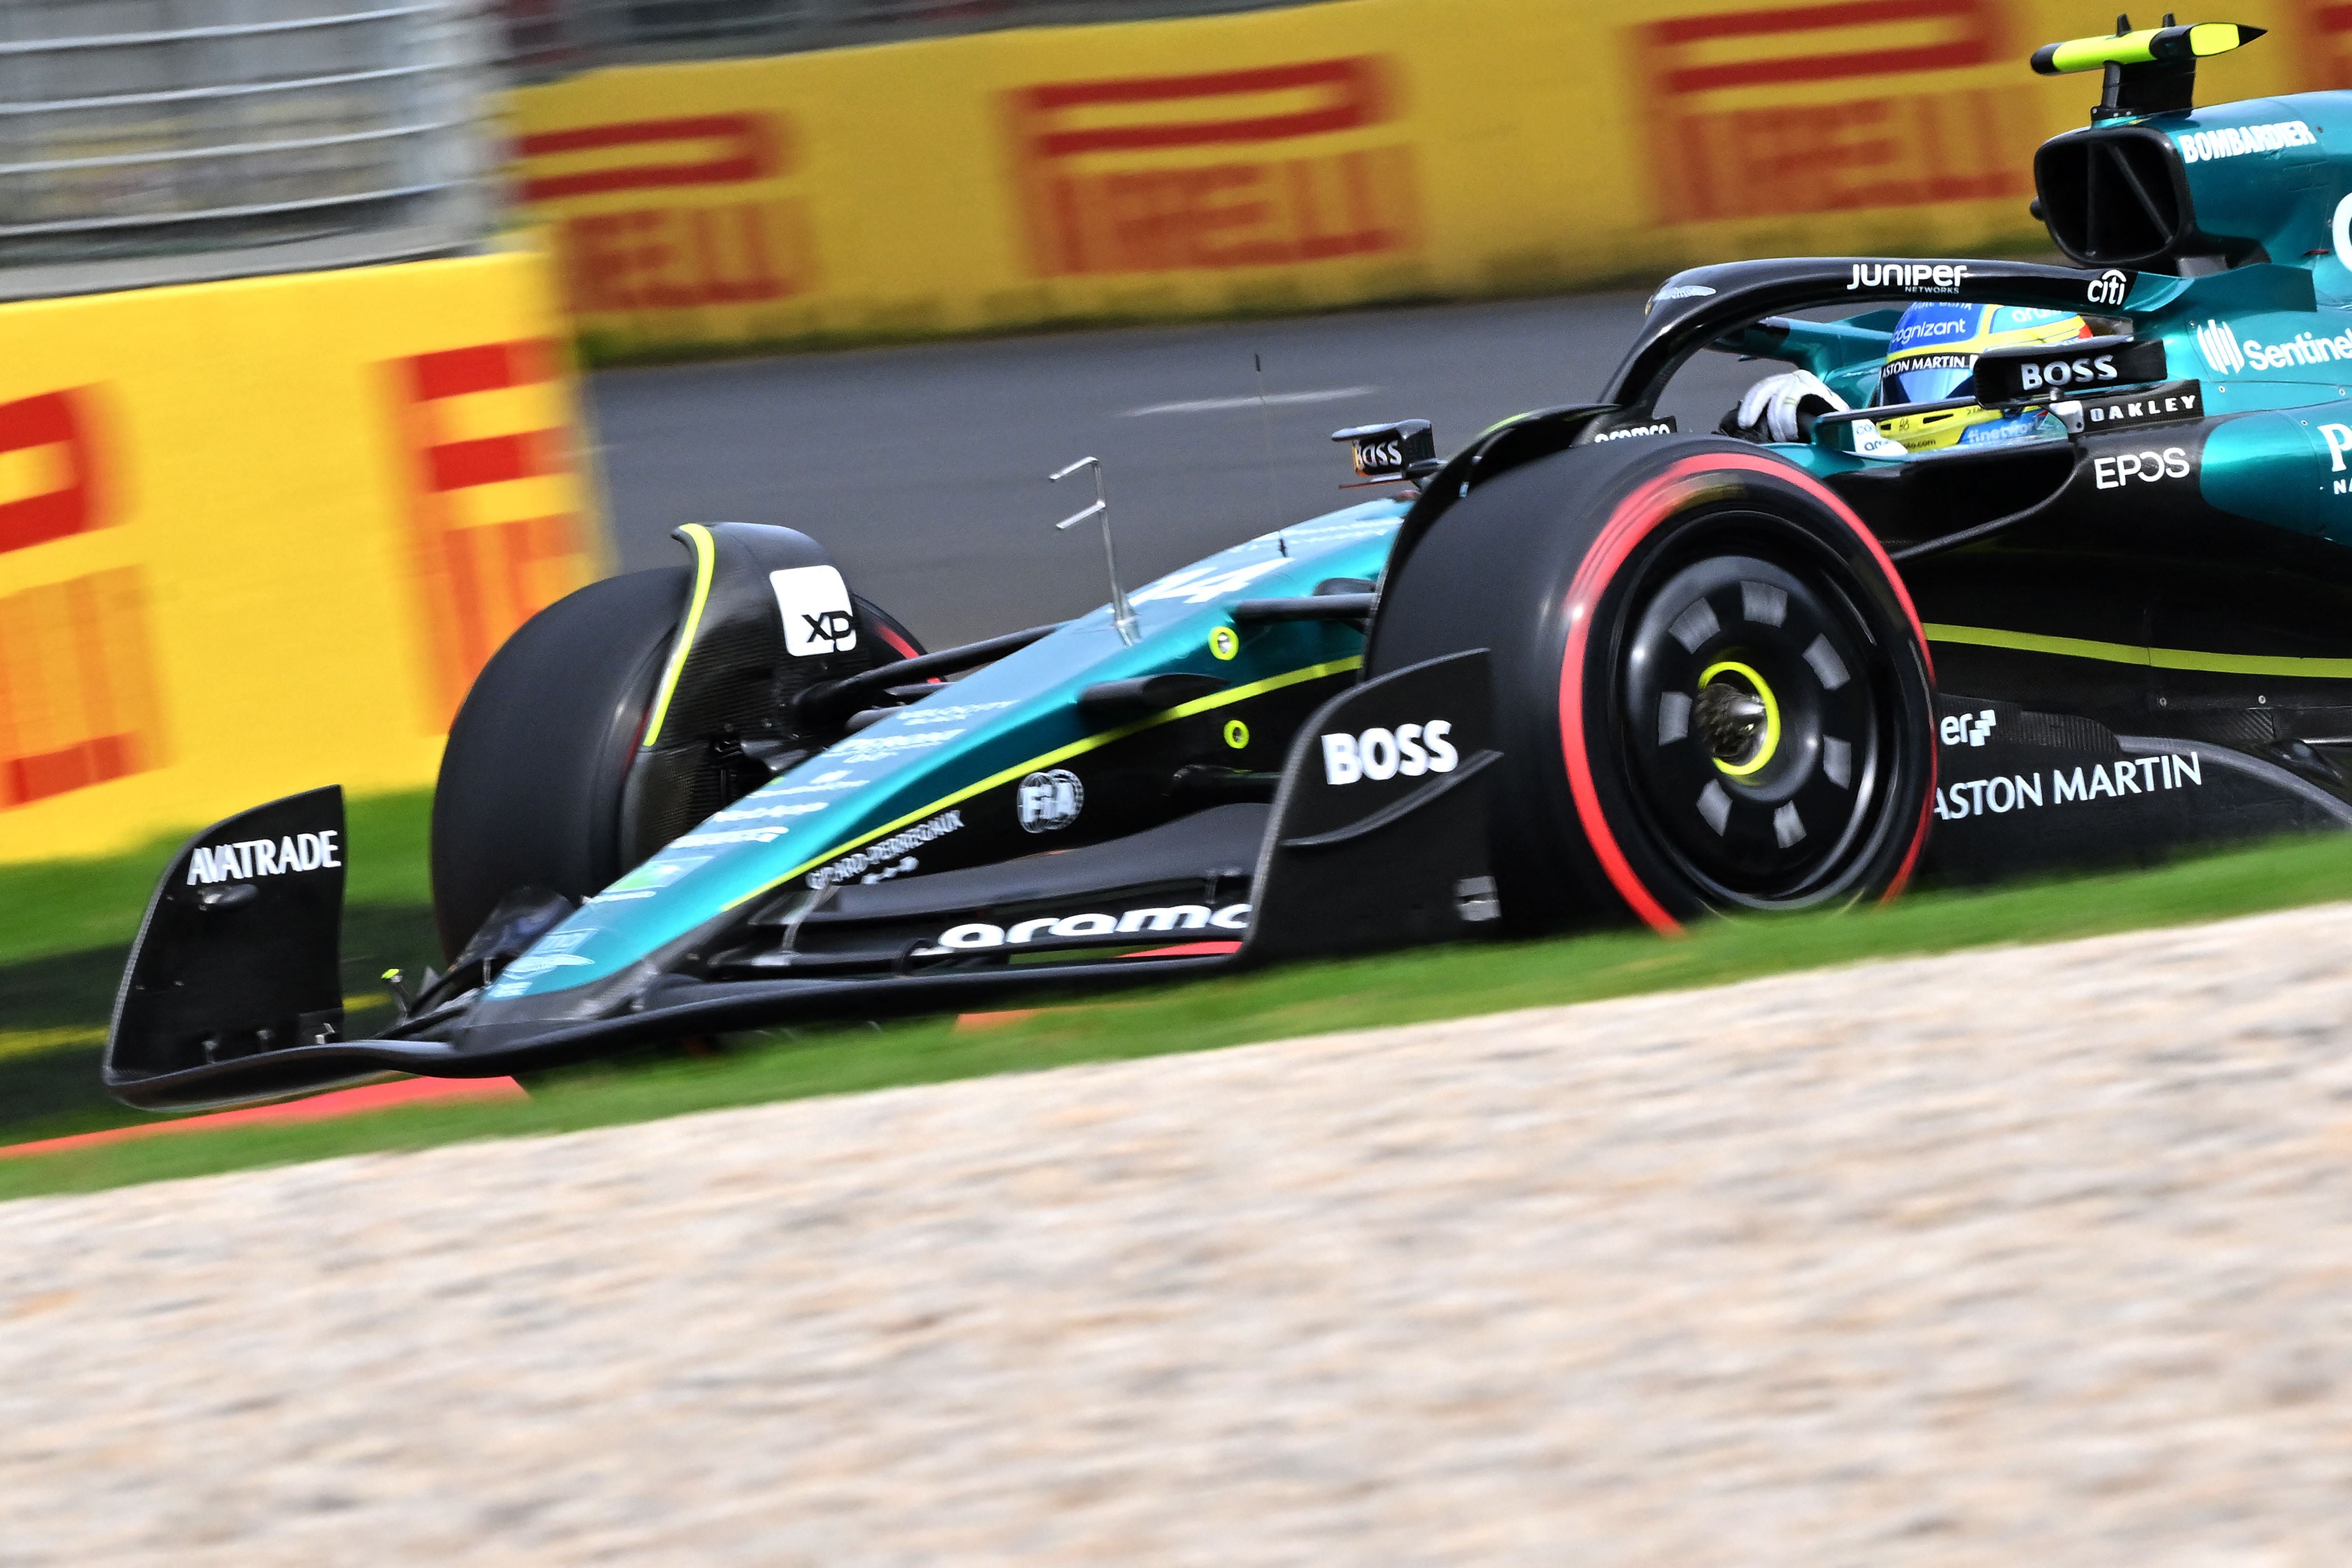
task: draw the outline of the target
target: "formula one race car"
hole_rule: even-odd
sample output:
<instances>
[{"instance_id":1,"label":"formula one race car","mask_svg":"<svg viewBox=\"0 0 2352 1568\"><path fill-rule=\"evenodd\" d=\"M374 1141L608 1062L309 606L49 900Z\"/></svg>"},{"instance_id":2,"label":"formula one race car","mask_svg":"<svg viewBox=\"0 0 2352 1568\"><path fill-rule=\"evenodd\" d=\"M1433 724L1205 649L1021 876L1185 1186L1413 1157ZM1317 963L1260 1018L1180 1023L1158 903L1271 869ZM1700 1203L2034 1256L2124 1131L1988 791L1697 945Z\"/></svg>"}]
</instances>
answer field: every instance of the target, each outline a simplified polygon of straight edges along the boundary
<instances>
[{"instance_id":1,"label":"formula one race car","mask_svg":"<svg viewBox=\"0 0 2352 1568\"><path fill-rule=\"evenodd\" d=\"M2254 35L2210 24L2085 39L2041 50L2036 68L2105 72L2095 120L2037 153L2038 212L2073 267L1925 258L1763 259L1696 268L1669 278L1599 400L1506 420L1443 462L1423 421L1341 432L1382 497L1231 548L1073 622L931 653L848 588L818 543L788 528L734 523L681 528L692 566L603 580L543 611L490 660L449 736L433 821L435 904L448 959L376 1039L343 1039L339 949L341 805L332 788L264 805L202 833L166 869L124 977L104 1073L131 1104L174 1109L296 1093L385 1071L499 1075L634 1047L813 1019L955 1008L1017 988L1134 982L1289 957L1633 917L1665 931L1706 912L1789 910L1891 897L1921 865L1976 878L2352 821L2352 93L2190 108L2195 62ZM2093 336L1983 350L1954 396L1907 405L1868 402L1903 305L1926 299L2085 315ZM1853 397L1773 444L1682 434L1654 411L1676 368L1709 349L1785 362ZM1969 410L2027 423L2029 439L1908 450L1878 431Z\"/></svg>"}]
</instances>

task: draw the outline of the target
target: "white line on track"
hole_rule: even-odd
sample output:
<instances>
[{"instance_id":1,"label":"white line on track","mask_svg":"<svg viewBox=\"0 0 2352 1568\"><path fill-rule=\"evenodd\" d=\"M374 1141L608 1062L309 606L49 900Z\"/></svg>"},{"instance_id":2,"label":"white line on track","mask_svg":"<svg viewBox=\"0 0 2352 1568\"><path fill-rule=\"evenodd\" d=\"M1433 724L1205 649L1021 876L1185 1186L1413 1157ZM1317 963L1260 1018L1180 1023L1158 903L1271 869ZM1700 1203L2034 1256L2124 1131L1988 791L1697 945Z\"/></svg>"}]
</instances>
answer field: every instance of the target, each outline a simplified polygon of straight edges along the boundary
<instances>
[{"instance_id":1,"label":"white line on track","mask_svg":"<svg viewBox=\"0 0 2352 1568\"><path fill-rule=\"evenodd\" d=\"M1124 417L1213 412L1254 407L1261 402L1255 395L1165 402L1125 411ZM1351 387L1270 394L1263 400L1269 406L1308 404L1345 400L1369 395L1381 390L1373 386L1355 386Z\"/></svg>"}]
</instances>

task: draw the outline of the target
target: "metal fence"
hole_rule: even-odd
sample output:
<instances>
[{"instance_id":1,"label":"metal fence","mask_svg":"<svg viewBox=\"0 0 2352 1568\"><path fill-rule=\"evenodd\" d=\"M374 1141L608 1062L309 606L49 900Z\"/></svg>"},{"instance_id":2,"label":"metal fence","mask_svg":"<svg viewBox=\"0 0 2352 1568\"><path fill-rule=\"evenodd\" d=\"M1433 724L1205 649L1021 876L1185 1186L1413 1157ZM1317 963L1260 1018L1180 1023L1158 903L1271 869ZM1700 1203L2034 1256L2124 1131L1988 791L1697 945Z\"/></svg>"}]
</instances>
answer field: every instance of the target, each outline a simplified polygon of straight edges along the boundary
<instances>
[{"instance_id":1,"label":"metal fence","mask_svg":"<svg viewBox=\"0 0 2352 1568\"><path fill-rule=\"evenodd\" d=\"M451 253L480 244L494 220L485 118L499 38L496 18L480 0L0 0L0 298L20 298Z\"/></svg>"},{"instance_id":2,"label":"metal fence","mask_svg":"<svg viewBox=\"0 0 2352 1568\"><path fill-rule=\"evenodd\" d=\"M536 80L594 66L641 61L779 53L1018 26L1097 23L1262 9L1300 0L504 0L509 59L520 76Z\"/></svg>"}]
</instances>

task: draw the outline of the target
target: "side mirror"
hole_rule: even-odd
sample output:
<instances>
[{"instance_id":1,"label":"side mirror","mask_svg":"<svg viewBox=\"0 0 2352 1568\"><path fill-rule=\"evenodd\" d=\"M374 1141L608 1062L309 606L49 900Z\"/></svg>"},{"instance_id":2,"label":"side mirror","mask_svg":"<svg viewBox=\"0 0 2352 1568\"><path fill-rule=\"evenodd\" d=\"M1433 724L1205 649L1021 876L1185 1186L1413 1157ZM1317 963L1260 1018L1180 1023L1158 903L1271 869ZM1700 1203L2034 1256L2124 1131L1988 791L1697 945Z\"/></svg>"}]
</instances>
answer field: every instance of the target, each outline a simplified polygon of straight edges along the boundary
<instances>
[{"instance_id":1,"label":"side mirror","mask_svg":"<svg viewBox=\"0 0 2352 1568\"><path fill-rule=\"evenodd\" d=\"M1352 443L1351 457L1358 480L1340 488L1360 487L1408 482L1411 465L1435 458L1433 424L1428 420L1412 419L1353 427L1332 433L1332 441Z\"/></svg>"}]
</instances>

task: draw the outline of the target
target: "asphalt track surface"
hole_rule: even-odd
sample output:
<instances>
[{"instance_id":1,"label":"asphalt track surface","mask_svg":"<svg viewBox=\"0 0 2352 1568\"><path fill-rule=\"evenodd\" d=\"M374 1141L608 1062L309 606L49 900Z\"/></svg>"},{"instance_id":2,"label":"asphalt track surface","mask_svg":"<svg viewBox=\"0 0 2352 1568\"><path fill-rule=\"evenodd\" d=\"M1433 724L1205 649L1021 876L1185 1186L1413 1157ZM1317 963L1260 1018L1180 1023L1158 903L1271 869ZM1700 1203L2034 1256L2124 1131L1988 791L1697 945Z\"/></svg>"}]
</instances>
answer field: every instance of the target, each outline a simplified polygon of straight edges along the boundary
<instances>
[{"instance_id":1,"label":"asphalt track surface","mask_svg":"<svg viewBox=\"0 0 2352 1568\"><path fill-rule=\"evenodd\" d=\"M1433 419L1442 454L1509 413L1595 397L1639 325L1643 296L1612 295L898 348L597 373L589 385L601 464L623 568L634 570L684 559L667 533L685 521L743 520L793 525L825 542L856 586L939 646L1083 613L1108 598L1098 534L1091 527L1056 534L1051 524L1093 499L1083 480L1049 486L1044 476L1085 455L1104 459L1122 569L1129 588L1252 536L1380 493L1338 489L1351 475L1333 429L1401 416ZM1773 368L1704 354L1678 378L1664 407L1687 430L1711 430L1745 385ZM1263 357L1268 407L1261 413L1253 356Z\"/></svg>"}]
</instances>

